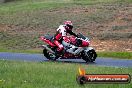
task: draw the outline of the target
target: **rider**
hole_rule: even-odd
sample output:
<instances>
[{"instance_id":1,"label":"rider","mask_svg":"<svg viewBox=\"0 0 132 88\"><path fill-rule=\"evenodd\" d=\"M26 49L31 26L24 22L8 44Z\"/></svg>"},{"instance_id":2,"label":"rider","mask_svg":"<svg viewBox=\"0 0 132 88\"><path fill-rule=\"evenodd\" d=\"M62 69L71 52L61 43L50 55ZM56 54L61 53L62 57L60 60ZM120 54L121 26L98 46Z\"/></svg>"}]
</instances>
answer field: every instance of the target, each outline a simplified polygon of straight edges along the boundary
<instances>
[{"instance_id":1,"label":"rider","mask_svg":"<svg viewBox=\"0 0 132 88\"><path fill-rule=\"evenodd\" d=\"M63 37L67 36L67 33L71 34L69 35L74 35L75 37L79 37L72 31L73 27L72 21L65 21L63 25L60 25L56 32L54 39L54 45L55 43L58 48L57 51L60 52L62 52L64 48L60 41L64 38Z\"/></svg>"}]
</instances>

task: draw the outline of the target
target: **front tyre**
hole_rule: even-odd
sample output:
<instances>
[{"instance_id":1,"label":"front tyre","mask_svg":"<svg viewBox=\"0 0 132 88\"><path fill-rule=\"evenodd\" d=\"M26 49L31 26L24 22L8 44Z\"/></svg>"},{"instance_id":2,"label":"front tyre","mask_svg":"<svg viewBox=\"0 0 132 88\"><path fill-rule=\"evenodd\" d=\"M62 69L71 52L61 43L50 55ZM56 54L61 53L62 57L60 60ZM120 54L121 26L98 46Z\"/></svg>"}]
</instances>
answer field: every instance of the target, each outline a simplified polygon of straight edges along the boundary
<instances>
[{"instance_id":1,"label":"front tyre","mask_svg":"<svg viewBox=\"0 0 132 88\"><path fill-rule=\"evenodd\" d=\"M86 52L84 60L87 62L85 63L90 62L94 62L97 57L97 55L94 49L91 50L88 50L90 51Z\"/></svg>"},{"instance_id":2,"label":"front tyre","mask_svg":"<svg viewBox=\"0 0 132 88\"><path fill-rule=\"evenodd\" d=\"M59 58L54 54L49 52L45 49L43 49L43 53L46 58L53 61L57 61L55 60Z\"/></svg>"}]
</instances>

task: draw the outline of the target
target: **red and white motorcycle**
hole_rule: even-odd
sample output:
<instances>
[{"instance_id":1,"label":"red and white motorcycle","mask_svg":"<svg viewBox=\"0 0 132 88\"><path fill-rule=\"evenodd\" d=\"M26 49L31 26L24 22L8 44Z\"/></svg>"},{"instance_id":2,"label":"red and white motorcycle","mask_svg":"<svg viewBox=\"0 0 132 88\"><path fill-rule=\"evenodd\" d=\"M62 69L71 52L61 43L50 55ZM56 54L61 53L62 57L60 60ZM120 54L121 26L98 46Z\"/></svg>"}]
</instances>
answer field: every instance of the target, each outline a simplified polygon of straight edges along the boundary
<instances>
[{"instance_id":1,"label":"red and white motorcycle","mask_svg":"<svg viewBox=\"0 0 132 88\"><path fill-rule=\"evenodd\" d=\"M70 36L64 37L62 41L61 40L63 47L64 45L64 52L63 52L60 54L56 54L57 46L53 43L54 37L48 34L44 36L41 36L40 39L44 42L48 44L49 45L43 45L41 46L45 49L43 49L43 53L46 58L50 60L55 60L59 58L62 59L82 59L86 61L87 62L91 62L95 61L95 60L97 56L96 52L95 51L92 47L89 46L89 42L90 42L88 37L86 37L80 33L79 32L78 37Z\"/></svg>"}]
</instances>

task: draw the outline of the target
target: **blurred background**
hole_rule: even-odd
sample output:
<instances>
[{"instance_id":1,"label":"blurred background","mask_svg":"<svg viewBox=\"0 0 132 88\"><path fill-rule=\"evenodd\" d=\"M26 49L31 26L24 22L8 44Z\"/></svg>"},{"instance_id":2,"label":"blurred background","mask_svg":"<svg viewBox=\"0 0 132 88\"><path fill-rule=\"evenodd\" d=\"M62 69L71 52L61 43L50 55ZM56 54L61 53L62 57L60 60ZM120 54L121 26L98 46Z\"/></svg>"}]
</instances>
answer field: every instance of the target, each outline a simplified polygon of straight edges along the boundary
<instances>
[{"instance_id":1,"label":"blurred background","mask_svg":"<svg viewBox=\"0 0 132 88\"><path fill-rule=\"evenodd\" d=\"M39 40L40 36L45 34L47 33L54 34L59 25L62 24L65 20L69 20L73 21L74 27L74 31L77 33L82 33L87 36L91 39L91 46L93 46L96 50L100 52L105 51L118 51L132 52L132 1L130 0L0 0L0 51L21 50L30 50L39 51L39 46L44 43Z\"/></svg>"}]
</instances>

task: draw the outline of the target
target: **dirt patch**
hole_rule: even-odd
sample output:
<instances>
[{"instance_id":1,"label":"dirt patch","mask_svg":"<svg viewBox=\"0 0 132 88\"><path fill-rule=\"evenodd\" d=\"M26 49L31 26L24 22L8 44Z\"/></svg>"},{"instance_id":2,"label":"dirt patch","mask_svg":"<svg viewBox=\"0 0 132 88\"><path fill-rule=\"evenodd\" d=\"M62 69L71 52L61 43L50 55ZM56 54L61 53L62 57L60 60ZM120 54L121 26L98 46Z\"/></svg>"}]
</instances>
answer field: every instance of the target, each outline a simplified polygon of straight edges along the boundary
<instances>
[{"instance_id":1,"label":"dirt patch","mask_svg":"<svg viewBox=\"0 0 132 88\"><path fill-rule=\"evenodd\" d=\"M131 30L132 28L132 13L131 8L132 10L132 5L129 5L125 6L124 4L124 7L115 7L117 8L113 7L116 9L114 9L116 13L114 16L112 21L106 23L100 24L104 26L101 27L102 30L115 31L120 32L118 31L123 32L125 31L132 32Z\"/></svg>"},{"instance_id":2,"label":"dirt patch","mask_svg":"<svg viewBox=\"0 0 132 88\"><path fill-rule=\"evenodd\" d=\"M8 25L4 24L0 24L0 32L4 31L5 32L9 29Z\"/></svg>"},{"instance_id":3,"label":"dirt patch","mask_svg":"<svg viewBox=\"0 0 132 88\"><path fill-rule=\"evenodd\" d=\"M95 40L97 39L91 41L91 46L96 47L94 48L98 51L115 51L120 52L118 51L125 52L123 51L132 52L132 45L131 47L132 43L132 39L126 40Z\"/></svg>"}]
</instances>

